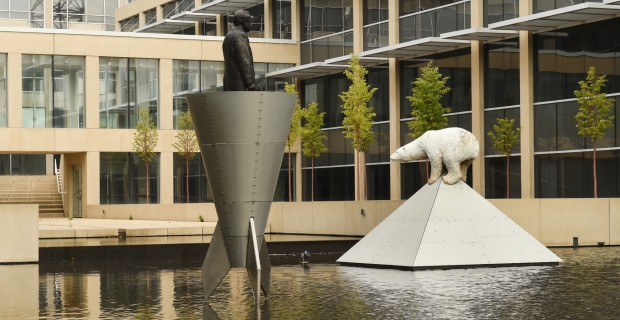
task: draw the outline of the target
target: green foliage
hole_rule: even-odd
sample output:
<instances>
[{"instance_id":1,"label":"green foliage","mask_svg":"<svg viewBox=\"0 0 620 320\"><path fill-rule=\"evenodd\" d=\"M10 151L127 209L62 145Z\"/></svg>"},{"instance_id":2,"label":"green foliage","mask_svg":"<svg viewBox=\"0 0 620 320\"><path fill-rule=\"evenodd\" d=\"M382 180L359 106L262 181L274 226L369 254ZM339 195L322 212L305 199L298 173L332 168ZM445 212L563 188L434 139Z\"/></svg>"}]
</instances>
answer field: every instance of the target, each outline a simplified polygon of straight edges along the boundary
<instances>
[{"instance_id":1,"label":"green foliage","mask_svg":"<svg viewBox=\"0 0 620 320\"><path fill-rule=\"evenodd\" d=\"M486 134L493 140L493 146L503 155L509 156L511 153L513 147L518 144L522 127L520 127L513 129L514 124L515 120L506 118L496 118L498 125L494 125L494 131L498 134L496 135L491 131Z\"/></svg>"},{"instance_id":2,"label":"green foliage","mask_svg":"<svg viewBox=\"0 0 620 320\"><path fill-rule=\"evenodd\" d=\"M286 145L290 147L295 144L296 140L301 134L302 127L301 126L301 120L303 116L303 112L301 107L302 106L298 97L295 107L292 119L291 127L290 128ZM288 93L298 95L298 93L296 90L295 84L291 84L285 83L285 91Z\"/></svg>"},{"instance_id":3,"label":"green foliage","mask_svg":"<svg viewBox=\"0 0 620 320\"><path fill-rule=\"evenodd\" d=\"M129 217L129 220L133 220L133 218L131 214Z\"/></svg>"},{"instance_id":4,"label":"green foliage","mask_svg":"<svg viewBox=\"0 0 620 320\"><path fill-rule=\"evenodd\" d=\"M301 138L303 146L302 150L304 155L310 157L318 157L323 153L328 151L323 142L327 138L325 132L320 129L324 126L324 116L325 112L321 113L318 112L318 104L315 102L311 102L303 112L303 117L306 123L302 127L301 134Z\"/></svg>"},{"instance_id":5,"label":"green foliage","mask_svg":"<svg viewBox=\"0 0 620 320\"><path fill-rule=\"evenodd\" d=\"M198 215L200 216L198 217L200 222L204 222L204 217L203 219L202 215Z\"/></svg>"},{"instance_id":6,"label":"green foliage","mask_svg":"<svg viewBox=\"0 0 620 320\"><path fill-rule=\"evenodd\" d=\"M148 109L141 109L139 112L139 119L134 132L133 150L136 152L143 161L148 162L154 157L154 148L156 147L158 140L158 136L157 129L150 114Z\"/></svg>"},{"instance_id":7,"label":"green foliage","mask_svg":"<svg viewBox=\"0 0 620 320\"><path fill-rule=\"evenodd\" d=\"M601 88L605 86L606 78L604 74L596 79L596 68L590 67L585 81L579 81L580 89L574 91L575 96L580 106L579 110L575 117L577 123L578 133L583 136L596 140L604 137L606 129L612 126L614 117L608 115L613 104L613 99L607 98L605 93L601 93Z\"/></svg>"},{"instance_id":8,"label":"green foliage","mask_svg":"<svg viewBox=\"0 0 620 320\"><path fill-rule=\"evenodd\" d=\"M427 66L421 68L421 76L413 82L412 96L405 97L411 102L412 108L412 120L407 123L411 131L410 135L415 139L429 130L437 130L445 128L448 124L448 119L443 114L451 112L451 108L442 106L441 102L442 96L452 89L445 85L449 77L442 77L438 70L438 67L433 67L431 61Z\"/></svg>"},{"instance_id":9,"label":"green foliage","mask_svg":"<svg viewBox=\"0 0 620 320\"><path fill-rule=\"evenodd\" d=\"M176 136L177 141L172 145L179 154L179 155L187 160L194 158L199 148L196 138L192 120L190 113L186 111L181 113L181 115L178 119L179 123L178 124L179 129Z\"/></svg>"},{"instance_id":10,"label":"green foliage","mask_svg":"<svg viewBox=\"0 0 620 320\"><path fill-rule=\"evenodd\" d=\"M374 139L373 124L373 119L376 115L371 107L368 107L368 103L377 88L370 89L370 85L367 85L366 81L367 69L363 66L359 64L359 57L353 54L349 65L349 69L343 72L352 83L347 91L339 95L343 102L343 113L345 116L343 121L344 133L345 137L351 139L353 148L359 152L367 151Z\"/></svg>"}]
</instances>

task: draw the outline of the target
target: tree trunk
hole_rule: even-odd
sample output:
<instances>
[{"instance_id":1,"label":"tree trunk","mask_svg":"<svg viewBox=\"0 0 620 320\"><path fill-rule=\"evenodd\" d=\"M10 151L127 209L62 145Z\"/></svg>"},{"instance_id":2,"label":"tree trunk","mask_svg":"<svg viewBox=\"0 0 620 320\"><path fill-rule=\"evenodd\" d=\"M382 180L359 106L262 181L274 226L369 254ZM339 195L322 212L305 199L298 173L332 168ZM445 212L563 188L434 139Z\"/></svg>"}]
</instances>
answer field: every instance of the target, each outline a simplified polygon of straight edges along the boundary
<instances>
[{"instance_id":1,"label":"tree trunk","mask_svg":"<svg viewBox=\"0 0 620 320\"><path fill-rule=\"evenodd\" d=\"M312 161L311 166L312 167L311 172L311 200L313 203L314 199L314 157L312 157Z\"/></svg>"},{"instance_id":2,"label":"tree trunk","mask_svg":"<svg viewBox=\"0 0 620 320\"><path fill-rule=\"evenodd\" d=\"M189 203L190 203L189 186L189 158L185 157L186 163L186 202Z\"/></svg>"},{"instance_id":3,"label":"tree trunk","mask_svg":"<svg viewBox=\"0 0 620 320\"><path fill-rule=\"evenodd\" d=\"M365 190L364 199L367 200L368 200L368 182L367 171L367 167L368 166L364 165L363 169L365 181Z\"/></svg>"},{"instance_id":4,"label":"tree trunk","mask_svg":"<svg viewBox=\"0 0 620 320\"><path fill-rule=\"evenodd\" d=\"M146 178L145 176L146 184L146 203L149 204L149 169L148 160L149 159L145 160L146 168Z\"/></svg>"},{"instance_id":5,"label":"tree trunk","mask_svg":"<svg viewBox=\"0 0 620 320\"><path fill-rule=\"evenodd\" d=\"M597 179L596 154L596 139L593 139L593 151L594 149L593 158L593 165L594 185L594 198L597 198L598 196Z\"/></svg>"},{"instance_id":6,"label":"tree trunk","mask_svg":"<svg viewBox=\"0 0 620 320\"><path fill-rule=\"evenodd\" d=\"M506 198L509 199L510 197L510 158L509 160L510 156L511 155L507 155L507 171L506 175L507 179L507 187Z\"/></svg>"},{"instance_id":7,"label":"tree trunk","mask_svg":"<svg viewBox=\"0 0 620 320\"><path fill-rule=\"evenodd\" d=\"M288 146L288 186L289 202L292 202L292 198L291 175L291 159L290 146Z\"/></svg>"},{"instance_id":8,"label":"tree trunk","mask_svg":"<svg viewBox=\"0 0 620 320\"><path fill-rule=\"evenodd\" d=\"M361 186L360 185L360 162L359 151L356 150L357 164L356 168L357 174L357 178L355 182L356 184L357 189L356 196L356 200L361 200L360 191Z\"/></svg>"}]
</instances>

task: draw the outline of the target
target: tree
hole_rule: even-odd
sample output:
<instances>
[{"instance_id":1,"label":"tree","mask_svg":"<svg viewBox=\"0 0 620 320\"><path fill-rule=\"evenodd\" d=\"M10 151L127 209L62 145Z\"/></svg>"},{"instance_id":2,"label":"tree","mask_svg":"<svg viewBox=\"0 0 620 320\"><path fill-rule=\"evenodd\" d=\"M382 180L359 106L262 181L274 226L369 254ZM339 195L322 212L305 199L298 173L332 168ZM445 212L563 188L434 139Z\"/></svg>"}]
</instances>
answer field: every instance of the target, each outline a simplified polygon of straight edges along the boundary
<instances>
[{"instance_id":1,"label":"tree","mask_svg":"<svg viewBox=\"0 0 620 320\"><path fill-rule=\"evenodd\" d=\"M146 182L146 203L149 204L149 195L150 191L149 186L149 161L151 161L155 153L153 151L157 144L158 138L157 128L153 122L153 120L149 113L149 109L141 109L139 112L139 119L134 132L133 150L138 154L139 158L145 162L146 174L145 178Z\"/></svg>"},{"instance_id":2,"label":"tree","mask_svg":"<svg viewBox=\"0 0 620 320\"><path fill-rule=\"evenodd\" d=\"M451 112L451 108L442 106L441 101L443 95L449 92L452 88L445 86L449 77L442 77L438 70L438 67L433 67L430 61L427 66L421 68L421 75L413 83L412 95L405 97L410 101L412 108L412 120L406 123L411 131L410 136L416 139L429 130L439 130L448 126L448 118L442 115ZM428 179L428 159L426 165L427 181Z\"/></svg>"},{"instance_id":3,"label":"tree","mask_svg":"<svg viewBox=\"0 0 620 320\"><path fill-rule=\"evenodd\" d=\"M344 136L352 140L352 145L356 153L357 160L356 162L357 180L356 178L357 192L356 199L360 200L360 155L370 148L370 145L374 139L373 124L373 119L376 115L371 107L368 107L368 103L377 88L370 89L366 82L365 78L368 73L367 69L363 66L359 64L359 57L353 54L349 65L349 69L343 72L352 83L348 90L339 95L343 102L343 110L342 112L345 116L343 120ZM366 169L364 165L363 173L366 178Z\"/></svg>"},{"instance_id":4,"label":"tree","mask_svg":"<svg viewBox=\"0 0 620 320\"><path fill-rule=\"evenodd\" d=\"M305 119L305 123L302 128L301 133L301 139L303 147L302 150L304 155L312 158L311 181L311 201L314 201L314 158L318 157L323 153L328 151L323 142L327 138L325 132L321 130L324 124L323 120L325 112L319 113L317 108L318 104L315 102L311 102L303 112L303 118Z\"/></svg>"},{"instance_id":5,"label":"tree","mask_svg":"<svg viewBox=\"0 0 620 320\"><path fill-rule=\"evenodd\" d=\"M179 129L176 136L177 140L172 146L176 149L180 156L185 159L186 169L186 202L190 203L189 182L189 161L195 157L197 152L199 149L195 133L191 116L189 112L186 111L181 113L181 115L178 119L178 123Z\"/></svg>"},{"instance_id":6,"label":"tree","mask_svg":"<svg viewBox=\"0 0 620 320\"><path fill-rule=\"evenodd\" d=\"M506 176L507 185L506 198L510 199L510 157L513 147L519 143L520 133L523 127L519 127L513 130L513 127L515 120L506 118L496 118L498 124L493 126L497 135L490 131L486 134L493 140L493 145L501 154L506 156L507 161Z\"/></svg>"},{"instance_id":7,"label":"tree","mask_svg":"<svg viewBox=\"0 0 620 320\"><path fill-rule=\"evenodd\" d=\"M592 65L588 71L586 79L579 82L580 89L574 91L575 96L580 106L578 113L574 116L577 122L576 126L579 134L585 137L589 137L593 143L593 164L594 186L594 198L598 198L596 157L597 140L604 137L606 129L612 126L614 117L609 115L610 110L613 104L613 99L607 98L605 93L601 92L601 88L605 86L606 76L602 75L596 78L596 70Z\"/></svg>"},{"instance_id":8,"label":"tree","mask_svg":"<svg viewBox=\"0 0 620 320\"><path fill-rule=\"evenodd\" d=\"M291 153L290 149L292 145L294 145L298 138L301 134L301 120L303 116L301 105L299 98L298 97L294 110L291 126L289 131L287 140L286 144L288 148L288 186L289 202L293 201L292 200L292 192L291 167ZM288 93L297 95L298 94L295 87L295 84L291 84L285 83L285 91Z\"/></svg>"}]
</instances>

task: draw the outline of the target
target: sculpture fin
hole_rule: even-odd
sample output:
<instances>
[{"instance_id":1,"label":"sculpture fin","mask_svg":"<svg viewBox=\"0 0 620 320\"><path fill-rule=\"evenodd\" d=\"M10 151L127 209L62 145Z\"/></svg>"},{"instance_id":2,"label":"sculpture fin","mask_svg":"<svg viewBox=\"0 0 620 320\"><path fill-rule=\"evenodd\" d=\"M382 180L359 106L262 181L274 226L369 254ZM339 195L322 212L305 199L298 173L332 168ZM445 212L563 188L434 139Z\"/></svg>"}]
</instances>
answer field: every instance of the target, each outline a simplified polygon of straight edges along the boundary
<instances>
[{"instance_id":1,"label":"sculpture fin","mask_svg":"<svg viewBox=\"0 0 620 320\"><path fill-rule=\"evenodd\" d=\"M204 261L202 267L203 284L205 300L209 297L216 287L220 284L231 268L227 252L224 244L224 240L220 228L220 223L218 222L216 226Z\"/></svg>"}]
</instances>

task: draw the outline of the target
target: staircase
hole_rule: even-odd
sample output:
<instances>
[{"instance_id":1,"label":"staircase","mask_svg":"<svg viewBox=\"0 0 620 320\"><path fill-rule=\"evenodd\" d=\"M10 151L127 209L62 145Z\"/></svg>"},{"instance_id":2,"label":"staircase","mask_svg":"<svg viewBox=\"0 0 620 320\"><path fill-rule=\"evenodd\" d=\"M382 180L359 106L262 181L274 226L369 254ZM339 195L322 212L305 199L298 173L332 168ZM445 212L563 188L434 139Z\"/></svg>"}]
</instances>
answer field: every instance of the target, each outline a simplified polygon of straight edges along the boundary
<instances>
[{"instance_id":1,"label":"staircase","mask_svg":"<svg viewBox=\"0 0 620 320\"><path fill-rule=\"evenodd\" d=\"M43 218L56 217L63 217L63 207L62 196L58 191L56 176L51 175L47 176L0 176L0 205L5 204L39 204L39 217Z\"/></svg>"}]
</instances>

